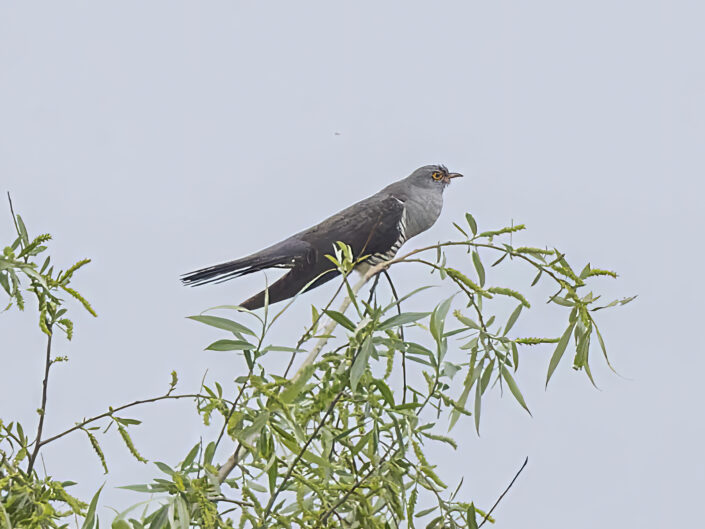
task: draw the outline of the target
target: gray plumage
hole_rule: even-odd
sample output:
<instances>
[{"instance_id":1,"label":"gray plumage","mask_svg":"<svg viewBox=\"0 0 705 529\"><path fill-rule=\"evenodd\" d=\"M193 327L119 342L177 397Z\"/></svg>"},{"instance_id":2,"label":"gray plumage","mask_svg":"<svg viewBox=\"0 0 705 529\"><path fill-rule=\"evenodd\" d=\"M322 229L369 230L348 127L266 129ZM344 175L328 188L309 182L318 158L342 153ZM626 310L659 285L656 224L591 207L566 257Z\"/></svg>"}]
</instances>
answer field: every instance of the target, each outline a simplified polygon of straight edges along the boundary
<instances>
[{"instance_id":1,"label":"gray plumage","mask_svg":"<svg viewBox=\"0 0 705 529\"><path fill-rule=\"evenodd\" d=\"M393 258L406 241L431 227L440 215L443 203L443 192L452 178L463 176L458 173L450 173L443 165L427 165L416 170L409 176L391 184L376 194L345 209L314 226L250 256L194 271L182 277L182 283L189 285L198 285L213 282L219 282L269 268L289 268L289 272L269 287L269 302L273 303L293 297L309 284L308 289L314 288L330 280L338 274L333 265L325 256L334 254L334 245L339 240L351 246L355 258L368 256L363 263L368 266ZM251 310L262 307L265 295L263 290L240 305Z\"/></svg>"}]
</instances>

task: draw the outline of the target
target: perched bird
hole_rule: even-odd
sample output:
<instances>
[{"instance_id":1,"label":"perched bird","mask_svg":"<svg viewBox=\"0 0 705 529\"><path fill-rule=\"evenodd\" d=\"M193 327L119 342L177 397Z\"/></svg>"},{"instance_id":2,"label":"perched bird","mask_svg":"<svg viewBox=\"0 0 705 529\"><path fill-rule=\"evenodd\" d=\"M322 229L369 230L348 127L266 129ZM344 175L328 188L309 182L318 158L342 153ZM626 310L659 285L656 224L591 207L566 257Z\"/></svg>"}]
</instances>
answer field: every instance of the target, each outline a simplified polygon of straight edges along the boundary
<instances>
[{"instance_id":1,"label":"perched bird","mask_svg":"<svg viewBox=\"0 0 705 529\"><path fill-rule=\"evenodd\" d=\"M314 226L249 256L198 270L182 276L182 282L190 286L227 280L269 268L288 268L289 272L268 287L269 302L273 303L293 297L312 281L308 288L312 289L330 280L338 274L331 261L324 256L334 254L335 242L340 241L350 246L355 258L368 257L358 266L365 267L391 259L408 239L430 228L440 215L443 202L443 192L453 178L463 176L458 173L450 173L444 165L428 165L419 168L407 177L391 184L376 194L345 209ZM243 302L242 307L253 310L264 306L265 294L264 290Z\"/></svg>"}]
</instances>

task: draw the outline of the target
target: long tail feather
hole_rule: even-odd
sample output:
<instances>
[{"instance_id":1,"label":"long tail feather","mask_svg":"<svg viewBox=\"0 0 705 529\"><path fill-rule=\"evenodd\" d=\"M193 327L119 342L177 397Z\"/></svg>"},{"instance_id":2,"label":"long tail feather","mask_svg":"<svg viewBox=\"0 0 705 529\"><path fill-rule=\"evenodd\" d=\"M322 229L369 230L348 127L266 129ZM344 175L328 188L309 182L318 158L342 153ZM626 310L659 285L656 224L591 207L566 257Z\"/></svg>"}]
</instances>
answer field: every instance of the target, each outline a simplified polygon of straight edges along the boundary
<instances>
[{"instance_id":1,"label":"long tail feather","mask_svg":"<svg viewBox=\"0 0 705 529\"><path fill-rule=\"evenodd\" d=\"M246 257L197 270L183 275L180 280L185 284L193 286L216 282L226 281L233 278L274 267L282 267L287 268L293 265L298 248L291 244L281 243L275 246Z\"/></svg>"}]
</instances>

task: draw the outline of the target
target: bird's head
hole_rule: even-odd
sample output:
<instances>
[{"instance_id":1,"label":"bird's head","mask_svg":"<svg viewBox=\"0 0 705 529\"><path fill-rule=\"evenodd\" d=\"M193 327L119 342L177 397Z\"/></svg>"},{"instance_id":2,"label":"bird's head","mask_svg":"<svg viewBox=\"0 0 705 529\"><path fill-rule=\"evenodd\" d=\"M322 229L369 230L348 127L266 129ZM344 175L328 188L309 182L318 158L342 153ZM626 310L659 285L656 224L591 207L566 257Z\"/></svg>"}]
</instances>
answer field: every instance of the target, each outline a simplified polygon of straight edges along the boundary
<instances>
[{"instance_id":1,"label":"bird's head","mask_svg":"<svg viewBox=\"0 0 705 529\"><path fill-rule=\"evenodd\" d=\"M449 172L445 166L441 165L426 165L415 170L407 179L415 186L431 189L443 190L450 183L451 179L464 176L462 174Z\"/></svg>"}]
</instances>

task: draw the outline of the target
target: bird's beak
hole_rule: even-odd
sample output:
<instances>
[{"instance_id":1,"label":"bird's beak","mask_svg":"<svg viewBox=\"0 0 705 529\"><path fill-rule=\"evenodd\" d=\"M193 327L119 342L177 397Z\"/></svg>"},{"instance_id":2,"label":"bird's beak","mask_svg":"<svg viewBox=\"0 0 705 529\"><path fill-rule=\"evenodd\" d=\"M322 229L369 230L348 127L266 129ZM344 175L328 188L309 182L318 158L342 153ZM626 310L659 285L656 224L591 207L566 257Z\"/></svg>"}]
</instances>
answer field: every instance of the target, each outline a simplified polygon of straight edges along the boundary
<instances>
[{"instance_id":1,"label":"bird's beak","mask_svg":"<svg viewBox=\"0 0 705 529\"><path fill-rule=\"evenodd\" d=\"M446 178L445 181L446 183L450 183L450 180L454 178L461 177L463 177L463 175L459 173L449 173Z\"/></svg>"}]
</instances>

